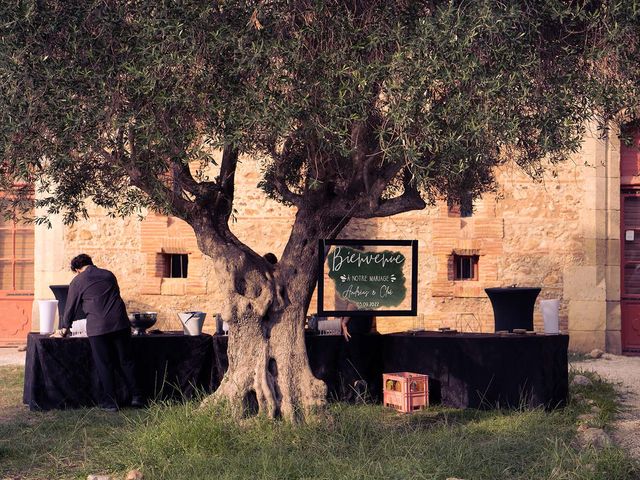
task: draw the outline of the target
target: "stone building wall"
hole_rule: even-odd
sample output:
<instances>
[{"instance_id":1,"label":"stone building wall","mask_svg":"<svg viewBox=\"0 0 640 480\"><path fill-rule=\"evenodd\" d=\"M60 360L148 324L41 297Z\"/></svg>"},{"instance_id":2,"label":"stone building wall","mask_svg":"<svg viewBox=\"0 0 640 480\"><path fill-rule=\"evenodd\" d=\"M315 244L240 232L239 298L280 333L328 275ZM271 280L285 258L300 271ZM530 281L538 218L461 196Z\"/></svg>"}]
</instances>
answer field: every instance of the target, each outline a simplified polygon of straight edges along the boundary
<instances>
[{"instance_id":1,"label":"stone building wall","mask_svg":"<svg viewBox=\"0 0 640 480\"><path fill-rule=\"evenodd\" d=\"M419 212L409 212L389 218L350 222L341 238L419 239L418 317L377 318L378 329L383 333L417 328L435 329L442 326L485 332L493 332L493 313L484 288L511 285L543 287L539 298L561 298L561 330L571 332L571 348L583 350L596 347L620 351L619 241L619 154L616 146L589 134L585 140L583 150L571 161L553 167L541 182L534 182L516 166L508 164L498 171L498 190L475 201L473 216L464 218L452 212L444 201ZM53 229L36 228L36 298L52 298L46 285L69 282L68 262L76 253L84 252L93 256L97 264L110 269L117 275L129 310L151 310L160 312L159 328L179 329L176 312L195 309L208 311L205 331L214 329L213 317L222 301L210 260L199 252L191 228L180 220L150 214L142 221L135 219L113 220L97 209L92 209L90 219L66 228L55 219ZM273 252L279 257L284 249L293 221L293 210L267 199L257 187L259 171L251 160L240 163L237 175L234 233L258 253ZM478 280L455 281L452 276L452 253L461 251L478 254ZM189 278L163 278L161 255L168 252L189 254ZM537 304L534 319L536 330L542 330L542 320ZM309 314L315 310L314 298Z\"/></svg>"}]
</instances>

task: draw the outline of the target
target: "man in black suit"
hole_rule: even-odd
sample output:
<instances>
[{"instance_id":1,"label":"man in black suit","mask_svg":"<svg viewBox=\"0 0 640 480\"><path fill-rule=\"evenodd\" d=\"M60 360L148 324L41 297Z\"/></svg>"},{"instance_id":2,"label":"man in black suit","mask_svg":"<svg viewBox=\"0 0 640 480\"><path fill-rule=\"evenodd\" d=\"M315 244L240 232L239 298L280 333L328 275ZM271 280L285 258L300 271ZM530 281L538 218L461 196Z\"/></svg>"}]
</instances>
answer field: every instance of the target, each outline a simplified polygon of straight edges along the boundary
<instances>
[{"instance_id":1,"label":"man in black suit","mask_svg":"<svg viewBox=\"0 0 640 480\"><path fill-rule=\"evenodd\" d=\"M70 283L64 315L60 323L61 329L55 332L54 336L67 336L77 310L81 308L86 314L86 328L94 361L103 391L100 407L105 411L118 412L114 371L119 369L132 397L131 407L143 407L143 402L135 378L131 347L131 332L125 304L121 297L116 277L112 272L96 267L88 255L80 254L71 260L71 270L77 275Z\"/></svg>"}]
</instances>

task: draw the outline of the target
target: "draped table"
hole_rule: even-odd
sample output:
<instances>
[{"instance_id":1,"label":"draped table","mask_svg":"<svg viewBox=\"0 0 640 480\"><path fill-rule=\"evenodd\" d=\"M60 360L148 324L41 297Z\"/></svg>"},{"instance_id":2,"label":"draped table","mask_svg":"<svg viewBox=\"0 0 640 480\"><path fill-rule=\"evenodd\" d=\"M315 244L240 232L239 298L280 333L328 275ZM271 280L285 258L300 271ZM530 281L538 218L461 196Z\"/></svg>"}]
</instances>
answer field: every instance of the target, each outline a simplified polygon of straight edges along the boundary
<instances>
[{"instance_id":1,"label":"draped table","mask_svg":"<svg viewBox=\"0 0 640 480\"><path fill-rule=\"evenodd\" d=\"M384 335L384 372L409 371L430 375L430 398L445 405L460 408L539 407L554 408L565 404L568 392L568 335L524 335L512 334L508 335L461 333L418 332L400 334Z\"/></svg>"},{"instance_id":2,"label":"draped table","mask_svg":"<svg viewBox=\"0 0 640 480\"><path fill-rule=\"evenodd\" d=\"M385 335L354 335L348 343L340 336L306 336L306 343L310 366L315 376L328 384L328 399L353 401L363 398L372 401L380 401L383 373L405 371L427 374L430 378L430 401L458 408L539 407L553 408L565 404L568 390L567 335L513 335L419 332ZM228 366L227 353L228 337L204 335L194 337L166 334L132 337L137 374L144 395L148 398L191 398L197 391L210 392L217 388ZM32 409L73 408L95 405L99 391L87 338L52 339L42 335L30 334L28 338L24 401Z\"/></svg>"},{"instance_id":3,"label":"draped table","mask_svg":"<svg viewBox=\"0 0 640 480\"><path fill-rule=\"evenodd\" d=\"M31 333L28 337L27 344L23 401L33 410L45 410L96 406L100 398L99 381L94 367L89 340L85 337L51 338L47 335ZM210 391L213 351L211 335L190 336L172 332L155 335L132 336L132 347L139 387L145 399L173 399L190 398L200 390ZM127 395L122 379L117 376L119 388L117 393L119 403L126 403Z\"/></svg>"},{"instance_id":4,"label":"draped table","mask_svg":"<svg viewBox=\"0 0 640 480\"><path fill-rule=\"evenodd\" d=\"M327 383L329 399L350 400L362 398L362 389L367 388L364 397L374 401L380 401L382 388L382 374L405 371L429 375L430 401L458 408L542 407L553 408L565 405L568 392L568 335L511 335L426 332L405 333L383 335L354 335L348 343L338 336L306 336L306 343L312 373ZM216 388L227 366L226 351L227 337L214 337L214 384Z\"/></svg>"}]
</instances>

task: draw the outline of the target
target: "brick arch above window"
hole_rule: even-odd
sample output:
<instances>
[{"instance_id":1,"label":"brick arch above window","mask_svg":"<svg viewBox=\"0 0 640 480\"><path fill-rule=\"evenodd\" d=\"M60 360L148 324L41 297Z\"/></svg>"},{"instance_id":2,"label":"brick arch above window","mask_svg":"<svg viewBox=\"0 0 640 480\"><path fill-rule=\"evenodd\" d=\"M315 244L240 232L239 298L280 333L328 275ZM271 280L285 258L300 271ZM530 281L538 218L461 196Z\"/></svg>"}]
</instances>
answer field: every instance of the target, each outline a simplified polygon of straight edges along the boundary
<instances>
[{"instance_id":1,"label":"brick arch above window","mask_svg":"<svg viewBox=\"0 0 640 480\"><path fill-rule=\"evenodd\" d=\"M142 221L141 232L141 249L146 258L145 265L145 276L141 286L141 293L152 295L195 295L207 293L207 280L203 272L203 255L198 248L195 235L191 227L185 222L174 217L151 214ZM176 276L170 278L172 274L167 274L168 266L168 257L175 256L188 255L188 277Z\"/></svg>"},{"instance_id":2,"label":"brick arch above window","mask_svg":"<svg viewBox=\"0 0 640 480\"><path fill-rule=\"evenodd\" d=\"M453 255L464 256L478 256L482 255L480 249L470 248L457 248L453 249L451 254Z\"/></svg>"}]
</instances>

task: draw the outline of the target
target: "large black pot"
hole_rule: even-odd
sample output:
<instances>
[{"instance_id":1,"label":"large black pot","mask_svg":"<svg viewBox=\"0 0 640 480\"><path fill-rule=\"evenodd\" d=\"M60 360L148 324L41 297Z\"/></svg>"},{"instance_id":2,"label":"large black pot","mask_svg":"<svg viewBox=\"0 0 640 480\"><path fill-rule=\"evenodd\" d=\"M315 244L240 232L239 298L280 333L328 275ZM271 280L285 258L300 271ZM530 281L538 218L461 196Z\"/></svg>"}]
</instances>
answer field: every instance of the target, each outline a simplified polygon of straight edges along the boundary
<instances>
[{"instance_id":1,"label":"large black pot","mask_svg":"<svg viewBox=\"0 0 640 480\"><path fill-rule=\"evenodd\" d=\"M59 323L58 328L60 328L60 322L62 319L64 314L68 293L69 285L51 285L49 287L52 291L58 303ZM83 311L81 307L76 313L76 314L72 321L80 319L85 319L87 314Z\"/></svg>"},{"instance_id":2,"label":"large black pot","mask_svg":"<svg viewBox=\"0 0 640 480\"><path fill-rule=\"evenodd\" d=\"M511 332L515 329L524 329L528 331L533 330L533 317L535 301L542 288L536 287L509 287L505 288L487 288L485 291L489 297L494 311L495 331L507 331Z\"/></svg>"}]
</instances>

